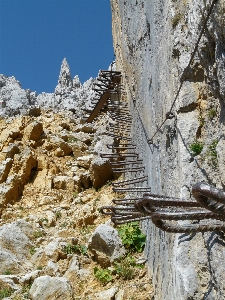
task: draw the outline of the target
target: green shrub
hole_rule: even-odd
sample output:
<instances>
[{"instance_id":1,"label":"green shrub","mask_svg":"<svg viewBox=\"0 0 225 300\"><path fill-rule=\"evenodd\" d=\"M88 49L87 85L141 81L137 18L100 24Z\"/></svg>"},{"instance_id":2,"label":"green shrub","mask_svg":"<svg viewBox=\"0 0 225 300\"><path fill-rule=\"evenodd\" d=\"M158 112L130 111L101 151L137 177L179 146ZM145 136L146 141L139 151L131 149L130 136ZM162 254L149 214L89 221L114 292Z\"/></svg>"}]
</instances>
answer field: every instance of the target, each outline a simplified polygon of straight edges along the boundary
<instances>
[{"instance_id":1,"label":"green shrub","mask_svg":"<svg viewBox=\"0 0 225 300\"><path fill-rule=\"evenodd\" d=\"M123 244L127 250L128 249L131 252L142 252L145 245L146 237L141 231L138 222L133 222L131 223L126 224L118 226L118 232Z\"/></svg>"},{"instance_id":2,"label":"green shrub","mask_svg":"<svg viewBox=\"0 0 225 300\"><path fill-rule=\"evenodd\" d=\"M98 269L96 266L94 269L94 274L97 279L102 283L105 284L111 281L112 279L111 271L107 269Z\"/></svg>"},{"instance_id":3,"label":"green shrub","mask_svg":"<svg viewBox=\"0 0 225 300\"><path fill-rule=\"evenodd\" d=\"M200 142L196 141L194 143L190 145L190 150L191 150L193 155L195 156L200 154L202 152L204 144Z\"/></svg>"}]
</instances>

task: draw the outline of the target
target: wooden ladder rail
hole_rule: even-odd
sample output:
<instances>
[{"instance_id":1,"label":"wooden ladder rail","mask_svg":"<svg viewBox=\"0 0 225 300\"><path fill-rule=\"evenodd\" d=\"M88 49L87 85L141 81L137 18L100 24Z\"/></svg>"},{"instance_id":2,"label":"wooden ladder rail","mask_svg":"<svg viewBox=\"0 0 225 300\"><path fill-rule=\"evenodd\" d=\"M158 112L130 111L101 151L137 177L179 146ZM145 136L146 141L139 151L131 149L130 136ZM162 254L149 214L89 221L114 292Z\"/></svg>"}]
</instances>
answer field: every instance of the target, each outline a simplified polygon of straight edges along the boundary
<instances>
[{"instance_id":1,"label":"wooden ladder rail","mask_svg":"<svg viewBox=\"0 0 225 300\"><path fill-rule=\"evenodd\" d=\"M106 102L110 97L110 90L106 90L101 96L99 100L96 104L94 108L89 116L86 121L87 123L91 123L98 114L99 112L103 107ZM121 76L117 76L120 75L120 72L117 73L115 73L113 78L111 82L109 83L115 84L119 84L121 80Z\"/></svg>"}]
</instances>

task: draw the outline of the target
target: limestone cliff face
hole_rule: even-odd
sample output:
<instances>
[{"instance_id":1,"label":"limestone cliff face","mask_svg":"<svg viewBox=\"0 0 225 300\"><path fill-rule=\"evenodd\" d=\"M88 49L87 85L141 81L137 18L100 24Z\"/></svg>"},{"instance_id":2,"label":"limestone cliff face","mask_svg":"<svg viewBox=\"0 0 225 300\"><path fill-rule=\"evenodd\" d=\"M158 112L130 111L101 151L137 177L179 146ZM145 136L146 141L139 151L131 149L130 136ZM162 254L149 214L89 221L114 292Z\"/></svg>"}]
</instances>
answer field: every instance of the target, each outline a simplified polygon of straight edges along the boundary
<instances>
[{"instance_id":1,"label":"limestone cliff face","mask_svg":"<svg viewBox=\"0 0 225 300\"><path fill-rule=\"evenodd\" d=\"M161 130L155 137L152 145L148 145L147 139L152 137L157 128L161 124L170 108L180 84L180 79L183 71L187 66L196 42L211 1L198 0L194 1L177 0L143 0L137 1L111 0L113 23L112 21L115 54L117 62L117 69L122 71L124 83L131 112L133 116L133 138L146 165L149 178L148 184L154 193L183 198L188 200L192 197L191 192L192 185L199 181L205 181L219 188L223 188L225 184L225 123L225 4L223 0L218 1L209 20L193 62L185 77L181 91L173 109L175 115L174 119L166 121ZM212 232L192 234L173 234L160 231L149 222L144 225L148 235L148 243L146 249L149 265L149 275L153 277L153 282L155 290L155 299L159 300L184 299L224 299L225 295L225 239L223 233ZM203 149L200 155L194 155L190 148L195 141L203 143Z\"/></svg>"}]
</instances>

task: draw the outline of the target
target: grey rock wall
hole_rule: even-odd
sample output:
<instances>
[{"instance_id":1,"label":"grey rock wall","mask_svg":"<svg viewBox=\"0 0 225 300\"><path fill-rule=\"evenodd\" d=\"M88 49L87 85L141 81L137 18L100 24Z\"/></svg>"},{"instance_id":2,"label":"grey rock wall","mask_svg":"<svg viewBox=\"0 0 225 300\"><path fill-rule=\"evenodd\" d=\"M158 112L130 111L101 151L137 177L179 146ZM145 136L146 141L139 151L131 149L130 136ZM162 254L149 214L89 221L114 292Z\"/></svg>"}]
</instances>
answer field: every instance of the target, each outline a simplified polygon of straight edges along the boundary
<instances>
[{"instance_id":1,"label":"grey rock wall","mask_svg":"<svg viewBox=\"0 0 225 300\"><path fill-rule=\"evenodd\" d=\"M225 108L225 4L224 0L219 0L215 8L199 45L198 51L191 66L186 75L184 83L174 107L175 119L167 120L159 133L155 136L153 145L148 145L147 139L152 137L157 128L165 118L165 114L169 111L180 83L180 78L183 71L187 66L205 16L211 2L207 0L186 1L166 0L111 0L112 13L113 19L112 26L117 69L122 71L124 84L133 120L132 136L146 165L149 179L148 184L154 193L183 198L188 200L192 197L191 192L192 185L199 181L205 181L219 188L223 188L225 183L225 145L224 126ZM214 232L191 234L177 234L165 233L158 229L149 221L142 225L147 233L147 245L145 251L148 258L149 274L152 278L155 290L155 300L196 299L225 299L225 238L223 232ZM200 155L193 155L190 147L196 140L205 144Z\"/></svg>"}]
</instances>

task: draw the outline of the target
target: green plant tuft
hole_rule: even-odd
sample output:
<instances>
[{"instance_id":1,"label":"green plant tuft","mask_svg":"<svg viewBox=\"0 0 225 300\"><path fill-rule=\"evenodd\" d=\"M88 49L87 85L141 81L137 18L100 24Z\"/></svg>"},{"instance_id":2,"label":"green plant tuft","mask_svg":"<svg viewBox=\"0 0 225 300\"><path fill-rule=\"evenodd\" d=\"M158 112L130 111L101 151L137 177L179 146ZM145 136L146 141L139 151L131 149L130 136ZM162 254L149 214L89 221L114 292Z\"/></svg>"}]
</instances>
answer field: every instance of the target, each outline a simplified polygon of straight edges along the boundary
<instances>
[{"instance_id":1,"label":"green plant tuft","mask_svg":"<svg viewBox=\"0 0 225 300\"><path fill-rule=\"evenodd\" d=\"M94 274L97 279L102 283L105 284L111 281L112 279L111 271L107 269L98 269L96 266L94 269Z\"/></svg>"},{"instance_id":2,"label":"green plant tuft","mask_svg":"<svg viewBox=\"0 0 225 300\"><path fill-rule=\"evenodd\" d=\"M129 256L128 256L124 258L121 258L120 262L115 262L114 265L115 271L119 276L125 280L131 280L135 275L135 271L134 267L136 266L135 259Z\"/></svg>"},{"instance_id":3,"label":"green plant tuft","mask_svg":"<svg viewBox=\"0 0 225 300\"><path fill-rule=\"evenodd\" d=\"M67 244L67 245L63 247L63 251L67 254L79 253L83 255L86 255L87 253L87 247L83 245L79 244L77 245Z\"/></svg>"},{"instance_id":4,"label":"green plant tuft","mask_svg":"<svg viewBox=\"0 0 225 300\"><path fill-rule=\"evenodd\" d=\"M216 112L217 113L215 108L211 108L208 112L208 115L210 119L212 119L216 116Z\"/></svg>"},{"instance_id":5,"label":"green plant tuft","mask_svg":"<svg viewBox=\"0 0 225 300\"><path fill-rule=\"evenodd\" d=\"M30 250L30 254L33 255L34 255L36 251L34 247L33 246Z\"/></svg>"},{"instance_id":6,"label":"green plant tuft","mask_svg":"<svg viewBox=\"0 0 225 300\"><path fill-rule=\"evenodd\" d=\"M200 154L202 152L204 144L200 142L196 141L194 143L190 145L190 150L191 150L193 155L195 156Z\"/></svg>"},{"instance_id":7,"label":"green plant tuft","mask_svg":"<svg viewBox=\"0 0 225 300\"><path fill-rule=\"evenodd\" d=\"M171 20L171 21L173 28L175 28L181 20L183 16L181 13L177 13Z\"/></svg>"},{"instance_id":8,"label":"green plant tuft","mask_svg":"<svg viewBox=\"0 0 225 300\"><path fill-rule=\"evenodd\" d=\"M9 297L13 294L14 290L10 289L5 289L7 288L4 289L0 289L0 298L1 300L7 297Z\"/></svg>"},{"instance_id":9,"label":"green plant tuft","mask_svg":"<svg viewBox=\"0 0 225 300\"><path fill-rule=\"evenodd\" d=\"M202 127L204 126L205 122L205 121L204 117L200 115L198 119L199 121L199 126Z\"/></svg>"},{"instance_id":10,"label":"green plant tuft","mask_svg":"<svg viewBox=\"0 0 225 300\"><path fill-rule=\"evenodd\" d=\"M146 237L141 231L138 222L134 222L126 224L125 224L118 227L118 232L123 244L125 247L125 248L129 250L129 252L142 252L145 245Z\"/></svg>"},{"instance_id":11,"label":"green plant tuft","mask_svg":"<svg viewBox=\"0 0 225 300\"><path fill-rule=\"evenodd\" d=\"M43 232L40 230L36 231L35 230L33 234L34 238L38 238L43 236Z\"/></svg>"},{"instance_id":12,"label":"green plant tuft","mask_svg":"<svg viewBox=\"0 0 225 300\"><path fill-rule=\"evenodd\" d=\"M210 163L215 167L218 166L218 162L217 157L216 147L218 143L218 140L217 139L215 140L210 144L208 148L209 148L208 152L207 155L208 153Z\"/></svg>"},{"instance_id":13,"label":"green plant tuft","mask_svg":"<svg viewBox=\"0 0 225 300\"><path fill-rule=\"evenodd\" d=\"M32 283L26 285L24 285L22 289L23 297L26 299L30 299L30 293L29 292L32 285Z\"/></svg>"},{"instance_id":14,"label":"green plant tuft","mask_svg":"<svg viewBox=\"0 0 225 300\"><path fill-rule=\"evenodd\" d=\"M61 212L60 211L56 211L55 213L56 219L60 219L62 216Z\"/></svg>"}]
</instances>

